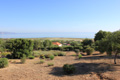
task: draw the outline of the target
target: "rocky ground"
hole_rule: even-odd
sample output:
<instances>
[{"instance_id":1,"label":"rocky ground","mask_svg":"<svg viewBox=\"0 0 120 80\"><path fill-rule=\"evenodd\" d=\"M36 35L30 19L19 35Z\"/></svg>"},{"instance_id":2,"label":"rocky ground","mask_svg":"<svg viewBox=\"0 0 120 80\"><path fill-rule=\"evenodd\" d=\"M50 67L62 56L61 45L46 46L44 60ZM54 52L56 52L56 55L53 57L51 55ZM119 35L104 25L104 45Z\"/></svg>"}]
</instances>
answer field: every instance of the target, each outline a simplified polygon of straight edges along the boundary
<instances>
[{"instance_id":1,"label":"rocky ground","mask_svg":"<svg viewBox=\"0 0 120 80\"><path fill-rule=\"evenodd\" d=\"M45 60L45 63L43 64L36 64L41 60L38 58L36 58L32 60L28 59L27 60L25 64L21 64L20 61L21 60L9 60L9 67L4 68L0 69L0 80L120 80L119 73L120 75L120 61L118 58L117 63L119 64L115 65L114 65L113 61L113 57L109 57L104 54L100 54L96 52L92 55L88 56L84 55L81 59L77 59L75 56L71 56L76 53L72 52L67 52L67 56L60 56L62 57L56 56L54 60ZM62 68L64 64L67 64L65 63L72 64L76 67L76 70L74 74L69 75L65 75L63 72ZM52 66L48 67L48 63L54 63L54 66Z\"/></svg>"}]
</instances>

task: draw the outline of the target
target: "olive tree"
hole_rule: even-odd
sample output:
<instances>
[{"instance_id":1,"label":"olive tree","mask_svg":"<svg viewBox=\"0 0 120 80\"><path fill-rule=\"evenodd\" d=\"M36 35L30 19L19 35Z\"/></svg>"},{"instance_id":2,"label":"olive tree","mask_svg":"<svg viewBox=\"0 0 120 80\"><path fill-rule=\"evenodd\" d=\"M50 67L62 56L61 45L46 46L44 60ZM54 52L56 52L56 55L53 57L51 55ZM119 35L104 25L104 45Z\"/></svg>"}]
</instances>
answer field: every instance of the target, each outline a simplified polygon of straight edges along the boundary
<instances>
[{"instance_id":1,"label":"olive tree","mask_svg":"<svg viewBox=\"0 0 120 80\"><path fill-rule=\"evenodd\" d=\"M102 52L107 52L107 54L114 54L115 55L114 60L114 64L116 64L116 60L117 56L120 52L120 31L116 31L114 32L105 38L103 38L103 39L99 41L99 46L97 47L102 48L100 50L104 51Z\"/></svg>"},{"instance_id":2,"label":"olive tree","mask_svg":"<svg viewBox=\"0 0 120 80\"><path fill-rule=\"evenodd\" d=\"M26 55L27 58L30 54L31 56L31 53L33 49L33 41L25 39L12 39L14 40L10 40L8 43L8 47L7 47L12 53L12 57L15 58L20 58L24 56L22 55Z\"/></svg>"}]
</instances>

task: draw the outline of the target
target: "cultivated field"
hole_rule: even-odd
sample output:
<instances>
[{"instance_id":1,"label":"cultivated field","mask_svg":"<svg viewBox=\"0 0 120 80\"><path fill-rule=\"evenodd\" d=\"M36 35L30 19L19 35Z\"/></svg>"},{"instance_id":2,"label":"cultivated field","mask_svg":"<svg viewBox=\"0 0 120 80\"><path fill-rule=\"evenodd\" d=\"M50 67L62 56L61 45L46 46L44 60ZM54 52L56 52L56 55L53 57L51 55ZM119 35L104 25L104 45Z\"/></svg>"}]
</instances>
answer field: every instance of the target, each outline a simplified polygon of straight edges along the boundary
<instances>
[{"instance_id":1,"label":"cultivated field","mask_svg":"<svg viewBox=\"0 0 120 80\"><path fill-rule=\"evenodd\" d=\"M27 38L29 39L36 40L40 39L38 40L47 40L45 39L52 40L66 40L64 41L68 40L79 41L83 41L85 39L83 38Z\"/></svg>"},{"instance_id":2,"label":"cultivated field","mask_svg":"<svg viewBox=\"0 0 120 80\"><path fill-rule=\"evenodd\" d=\"M81 59L78 59L74 56L72 56L76 53L72 52L67 52L67 55L65 56L58 56L53 60L45 60L45 63L41 64L39 64L37 63L41 61L40 60L39 58L31 59L33 60L27 59L27 60L25 64L21 64L20 61L21 60L13 59L9 60L9 67L4 68L0 69L0 80L120 80L119 73L120 75L120 59L117 59L117 63L119 64L115 65L113 63L113 57L108 57L104 54L100 54L97 52L96 52L92 55L86 56L88 55L84 55ZM76 72L75 70L74 74L69 75L65 75L63 72L62 68L64 64L67 64L65 63L72 64L76 67ZM48 66L48 63L54 63L54 66Z\"/></svg>"}]
</instances>

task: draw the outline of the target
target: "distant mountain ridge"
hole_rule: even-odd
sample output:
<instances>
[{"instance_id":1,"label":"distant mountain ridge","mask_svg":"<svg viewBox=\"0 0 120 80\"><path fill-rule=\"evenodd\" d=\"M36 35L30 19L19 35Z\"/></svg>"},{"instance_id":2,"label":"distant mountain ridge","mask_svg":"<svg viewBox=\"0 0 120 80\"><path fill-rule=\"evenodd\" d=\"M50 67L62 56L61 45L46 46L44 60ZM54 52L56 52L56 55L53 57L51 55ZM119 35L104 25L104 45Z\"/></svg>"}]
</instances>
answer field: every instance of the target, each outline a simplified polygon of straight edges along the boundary
<instances>
[{"instance_id":1,"label":"distant mountain ridge","mask_svg":"<svg viewBox=\"0 0 120 80\"><path fill-rule=\"evenodd\" d=\"M0 34L16 34L13 32L0 32Z\"/></svg>"}]
</instances>

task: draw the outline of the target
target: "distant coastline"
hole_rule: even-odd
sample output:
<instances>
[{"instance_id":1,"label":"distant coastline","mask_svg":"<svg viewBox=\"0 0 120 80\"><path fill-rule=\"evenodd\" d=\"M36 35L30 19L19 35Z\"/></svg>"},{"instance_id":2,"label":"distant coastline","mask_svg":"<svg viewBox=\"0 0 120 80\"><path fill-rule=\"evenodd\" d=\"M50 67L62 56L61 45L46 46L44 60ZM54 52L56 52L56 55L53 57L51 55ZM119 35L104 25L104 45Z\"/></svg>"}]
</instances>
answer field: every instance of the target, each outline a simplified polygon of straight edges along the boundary
<instances>
[{"instance_id":1,"label":"distant coastline","mask_svg":"<svg viewBox=\"0 0 120 80\"><path fill-rule=\"evenodd\" d=\"M94 38L95 34L94 32L61 32L63 33L57 32L48 32L34 33L19 33L5 32L0 32L0 38Z\"/></svg>"}]
</instances>

